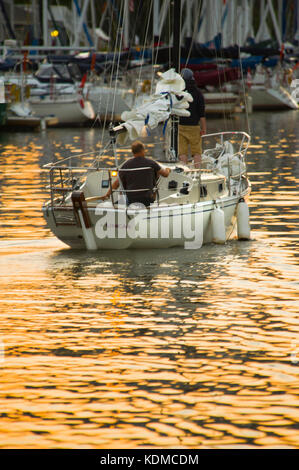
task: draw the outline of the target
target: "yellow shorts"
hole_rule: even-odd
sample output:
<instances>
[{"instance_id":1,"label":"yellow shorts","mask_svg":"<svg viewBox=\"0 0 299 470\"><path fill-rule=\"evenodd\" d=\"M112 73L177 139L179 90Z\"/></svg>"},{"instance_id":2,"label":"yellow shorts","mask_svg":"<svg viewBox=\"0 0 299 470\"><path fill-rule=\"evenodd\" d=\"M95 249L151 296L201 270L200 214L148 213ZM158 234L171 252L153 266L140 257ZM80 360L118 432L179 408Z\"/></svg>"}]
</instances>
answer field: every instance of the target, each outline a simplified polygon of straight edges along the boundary
<instances>
[{"instance_id":1,"label":"yellow shorts","mask_svg":"<svg viewBox=\"0 0 299 470\"><path fill-rule=\"evenodd\" d=\"M191 155L197 154L201 155L202 151L202 140L200 132L200 125L193 126L179 125L179 155L187 155L188 157L190 147Z\"/></svg>"}]
</instances>

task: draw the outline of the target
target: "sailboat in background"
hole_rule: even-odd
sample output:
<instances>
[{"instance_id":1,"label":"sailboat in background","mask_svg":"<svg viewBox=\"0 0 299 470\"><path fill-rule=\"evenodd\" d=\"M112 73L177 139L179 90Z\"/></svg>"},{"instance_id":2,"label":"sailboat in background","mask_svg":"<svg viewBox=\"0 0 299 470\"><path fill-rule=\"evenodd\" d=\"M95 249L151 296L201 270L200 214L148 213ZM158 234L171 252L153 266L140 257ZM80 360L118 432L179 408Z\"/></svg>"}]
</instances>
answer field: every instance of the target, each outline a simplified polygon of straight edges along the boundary
<instances>
[{"instance_id":1,"label":"sailboat in background","mask_svg":"<svg viewBox=\"0 0 299 470\"><path fill-rule=\"evenodd\" d=\"M19 47L16 39L3 40L3 55L0 61L0 69L4 71L13 68L21 53L28 53L31 61L36 65L40 60L48 58L52 65L72 63L78 65L83 75L87 71L91 71L91 66L94 56L96 63L96 73L92 79L87 81L83 90L84 108L72 106L72 111L81 112L82 120L86 119L85 113L90 107L86 101L90 102L101 122L111 119L118 120L122 112L132 107L140 90L147 87L148 78L136 84L128 84L124 79L133 62L142 63L144 58L140 53L141 48L135 34L142 20L133 25L131 19L136 15L132 11L134 2L103 2L102 11L94 0L73 0L68 7L60 5L51 5L48 0L37 3L33 0L31 9L33 24L32 45ZM223 2L219 0L189 0L183 2L182 38L186 41L182 48L182 64L191 68L197 64L214 66L218 69L211 72L205 78L214 82L213 89L209 83L204 90L208 114L221 111L231 113L240 108L240 95L238 86L226 86L227 90L216 80L223 75L228 76L238 70L250 71L253 77L250 92L252 96L254 108L266 106L285 107L296 109L296 104L292 98L292 91L279 79L277 70L273 68L279 52L270 50L285 46L286 32L290 25L287 16L291 16L295 21L295 10L287 15L284 2L278 2L278 8L274 10L272 0L265 0L259 3L248 0ZM135 6L135 11L142 9L152 19L145 27L146 31L152 22L153 27L153 47L148 48L146 55L150 63L160 64L166 70L169 57L169 47L162 44L166 29L170 0L152 0ZM115 63L115 53L125 65L121 73L119 65L117 70L118 76L113 78L115 89L102 73L105 67ZM6 30L11 30L11 38L15 38L13 21L15 7L20 17L21 7L13 4L7 13L7 21ZM275 35L276 46L259 48L259 42L272 39L268 29L271 21L271 35ZM34 85L31 86L33 105L40 108L38 112L42 114L43 103L34 94ZM256 65L262 64L269 53L272 58L271 65L267 64L267 69L255 71ZM49 93L44 92L43 97L51 108ZM106 53L95 53L99 45L104 46ZM200 81L202 84L205 72L200 70ZM298 36L298 24L293 36L295 41ZM142 39L144 32L139 29L138 33ZM281 63L288 65L286 56ZM96 24L97 14L100 19L99 25ZM113 34L122 28L122 34ZM63 92L55 83L56 90ZM268 76L272 69L270 80Z\"/></svg>"},{"instance_id":2,"label":"sailboat in background","mask_svg":"<svg viewBox=\"0 0 299 470\"><path fill-rule=\"evenodd\" d=\"M56 89L56 84L50 82L49 91L44 93L29 97L28 101L34 112L38 116L42 118L49 116L57 118L59 125L78 125L83 124L90 120L94 119L95 113L92 105L88 99L84 99L84 92L83 92L86 79L86 74L78 85L76 82L71 88L68 93L60 88Z\"/></svg>"},{"instance_id":3,"label":"sailboat in background","mask_svg":"<svg viewBox=\"0 0 299 470\"><path fill-rule=\"evenodd\" d=\"M27 123L29 126L29 117L33 125L39 125L42 120L49 125L75 125L82 124L94 118L95 114L91 104L84 97L84 81L80 81L70 80L70 76L66 73L67 69L63 65L55 67L52 64L42 63L35 74L30 72L26 73L24 64L25 58L21 63L21 73L12 72L5 75L5 84L8 98L11 117L14 115L19 118L27 118ZM10 121L12 125L16 125L16 119ZM60 81L56 79L60 76Z\"/></svg>"},{"instance_id":4,"label":"sailboat in background","mask_svg":"<svg viewBox=\"0 0 299 470\"><path fill-rule=\"evenodd\" d=\"M280 65L271 70L270 70L260 65L258 65L252 78L250 72L247 75L247 80L250 90L250 94L252 98L252 105L254 109L295 109L295 110L299 109L297 102L289 90L288 84L286 83L288 71L283 69Z\"/></svg>"},{"instance_id":5,"label":"sailboat in background","mask_svg":"<svg viewBox=\"0 0 299 470\"><path fill-rule=\"evenodd\" d=\"M5 91L4 80L0 78L0 127L4 125L6 122L7 115L6 114L6 106Z\"/></svg>"},{"instance_id":6,"label":"sailboat in background","mask_svg":"<svg viewBox=\"0 0 299 470\"><path fill-rule=\"evenodd\" d=\"M178 246L197 250L204 243L223 243L234 235L234 230L238 225L238 236L241 240L250 238L249 214L246 202L250 193L250 184L246 171L246 156L250 138L246 132L222 132L204 136L205 148L202 157L202 169L183 165L178 159L178 115L188 115L188 104L192 98L184 89L185 83L179 73L180 61L181 0L174 0L172 16L173 20L173 59L174 67L161 75L151 99L123 115L124 122L110 130L110 142L96 158L92 155L82 156L86 162L74 161L74 157L46 165L50 179L50 200L43 205L43 213L49 227L55 236L71 247L92 250L138 248L166 248ZM157 194L156 200L147 208L134 205L126 206L126 189L113 190L113 183L122 170L119 161L118 146L128 138L133 139L158 126L159 122L165 125L171 121L171 142L164 152L164 161L170 169L169 176L157 182L155 190ZM109 154L115 159L115 168L102 166L101 160ZM112 195L107 202L101 199L109 187Z\"/></svg>"}]
</instances>

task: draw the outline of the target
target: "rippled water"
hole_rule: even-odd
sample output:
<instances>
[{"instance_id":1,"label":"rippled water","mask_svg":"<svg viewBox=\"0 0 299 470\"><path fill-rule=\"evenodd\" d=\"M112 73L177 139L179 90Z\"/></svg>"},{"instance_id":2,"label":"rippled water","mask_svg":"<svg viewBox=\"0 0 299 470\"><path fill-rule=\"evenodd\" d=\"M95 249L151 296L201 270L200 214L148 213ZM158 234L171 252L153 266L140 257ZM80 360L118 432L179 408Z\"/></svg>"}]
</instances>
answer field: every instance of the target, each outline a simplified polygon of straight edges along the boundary
<instances>
[{"instance_id":1,"label":"rippled water","mask_svg":"<svg viewBox=\"0 0 299 470\"><path fill-rule=\"evenodd\" d=\"M1 194L0 275L1 337L2 343L0 395L0 447L136 448L140 447L187 448L252 446L269 447L298 447L299 443L299 349L298 268L296 264L296 245L298 238L298 112L282 113L256 113L249 117L253 141L248 157L248 167L252 183L251 210L252 240L248 242L231 241L224 246L206 245L197 252L181 249L108 252L92 254L69 249L50 235L41 215L41 204L47 197L47 175L40 169L44 163L67 154L92 150L98 145L100 129L49 130L45 133L10 133L0 136L1 160L0 190ZM233 122L209 120L209 132L216 131L224 127L246 129L244 119L241 115Z\"/></svg>"}]
</instances>

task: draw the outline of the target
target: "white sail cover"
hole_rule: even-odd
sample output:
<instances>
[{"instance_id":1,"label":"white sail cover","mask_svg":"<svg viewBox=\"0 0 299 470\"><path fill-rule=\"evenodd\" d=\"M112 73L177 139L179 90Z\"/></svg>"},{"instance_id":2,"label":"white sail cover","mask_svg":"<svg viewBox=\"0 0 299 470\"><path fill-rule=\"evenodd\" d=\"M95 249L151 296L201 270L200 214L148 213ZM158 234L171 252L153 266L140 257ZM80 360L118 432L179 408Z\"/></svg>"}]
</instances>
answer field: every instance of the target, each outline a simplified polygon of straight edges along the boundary
<instances>
[{"instance_id":1,"label":"white sail cover","mask_svg":"<svg viewBox=\"0 0 299 470\"><path fill-rule=\"evenodd\" d=\"M190 112L188 111L189 103L193 101L192 95L185 91L185 81L173 68L160 75L161 77L156 86L155 93L148 98L144 100L143 104L137 108L133 108L131 111L126 111L122 113L121 117L124 122L121 125L126 128L127 132L119 135L119 139L124 142L128 136L132 141L147 134L145 133L158 126L159 122L166 122L171 115L182 116L189 116Z\"/></svg>"}]
</instances>

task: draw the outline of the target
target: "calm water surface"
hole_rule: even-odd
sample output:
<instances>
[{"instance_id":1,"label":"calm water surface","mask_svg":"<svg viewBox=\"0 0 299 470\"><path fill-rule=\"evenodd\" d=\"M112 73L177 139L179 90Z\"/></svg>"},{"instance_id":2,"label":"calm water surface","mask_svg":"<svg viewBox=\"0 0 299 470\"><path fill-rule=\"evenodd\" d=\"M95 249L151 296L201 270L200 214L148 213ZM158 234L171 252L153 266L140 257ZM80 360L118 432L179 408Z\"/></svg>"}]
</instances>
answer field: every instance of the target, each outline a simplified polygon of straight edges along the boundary
<instances>
[{"instance_id":1,"label":"calm water surface","mask_svg":"<svg viewBox=\"0 0 299 470\"><path fill-rule=\"evenodd\" d=\"M93 254L71 250L54 238L46 227L41 214L41 205L47 198L47 175L42 169L43 164L71 153L87 152L99 146L100 129L59 129L38 133L9 133L0 135L1 168L0 179L0 272L1 280L0 303L0 369L0 447L5 448L126 448L149 447L177 448L258 447L299 447L299 330L297 245L298 237L298 136L298 113L290 111L283 113L255 113L250 118L252 145L247 159L252 188L250 207L252 232L252 240L248 242L231 241L224 246L206 245L196 252L182 249L106 252ZM209 120L209 131L247 129L244 117L240 116L234 121Z\"/></svg>"}]
</instances>

